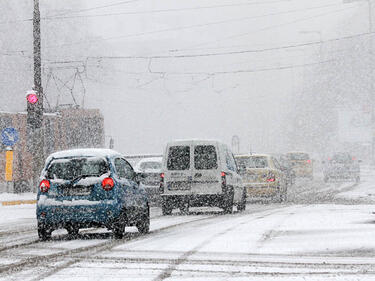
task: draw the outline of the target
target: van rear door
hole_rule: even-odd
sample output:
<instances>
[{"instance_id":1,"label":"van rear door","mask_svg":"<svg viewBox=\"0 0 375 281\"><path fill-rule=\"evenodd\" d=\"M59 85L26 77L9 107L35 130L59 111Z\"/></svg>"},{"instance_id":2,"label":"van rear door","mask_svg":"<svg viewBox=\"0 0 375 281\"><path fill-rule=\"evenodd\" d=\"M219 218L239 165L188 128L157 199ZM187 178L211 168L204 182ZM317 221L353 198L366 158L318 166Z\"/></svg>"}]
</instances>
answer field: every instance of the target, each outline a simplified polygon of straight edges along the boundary
<instances>
[{"instance_id":1,"label":"van rear door","mask_svg":"<svg viewBox=\"0 0 375 281\"><path fill-rule=\"evenodd\" d=\"M216 194L221 193L220 176L219 163L219 155L218 150L216 146L212 144L197 144L193 146L193 162L194 164L192 168L192 193L197 194Z\"/></svg>"},{"instance_id":2,"label":"van rear door","mask_svg":"<svg viewBox=\"0 0 375 281\"><path fill-rule=\"evenodd\" d=\"M191 171L191 149L190 144L185 144L181 145L172 145L168 147L166 169L165 173L166 185L166 192L171 192L179 194L181 193L183 194L190 193L192 180Z\"/></svg>"}]
</instances>

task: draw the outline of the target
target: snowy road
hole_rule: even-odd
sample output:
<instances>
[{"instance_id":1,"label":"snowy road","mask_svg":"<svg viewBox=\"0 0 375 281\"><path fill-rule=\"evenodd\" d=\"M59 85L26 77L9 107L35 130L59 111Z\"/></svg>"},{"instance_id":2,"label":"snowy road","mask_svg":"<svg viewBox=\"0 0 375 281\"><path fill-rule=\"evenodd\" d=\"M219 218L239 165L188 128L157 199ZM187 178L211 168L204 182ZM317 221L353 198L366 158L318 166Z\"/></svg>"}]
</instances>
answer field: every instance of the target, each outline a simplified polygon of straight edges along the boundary
<instances>
[{"instance_id":1,"label":"snowy road","mask_svg":"<svg viewBox=\"0 0 375 281\"><path fill-rule=\"evenodd\" d=\"M110 233L103 231L87 232L72 240L64 234L55 235L52 241L35 243L0 251L0 280L135 280L250 280L289 280L331 280L375 280L375 240L373 239L375 230L375 219L372 213L373 206L365 205L356 206L327 204L311 205L249 205L247 212L225 215L214 212L197 213L186 216L175 215L167 217L156 216L152 221L152 232L145 236L140 236L133 230L122 240L113 240Z\"/></svg>"},{"instance_id":2,"label":"snowy road","mask_svg":"<svg viewBox=\"0 0 375 281\"><path fill-rule=\"evenodd\" d=\"M0 280L268 280L375 280L375 214L375 205L370 203L372 199L372 174L365 169L362 183L325 183L318 177L312 182L300 179L289 191L289 201L283 205L270 202L248 203L246 212L223 215L219 209L192 209L189 215L181 215L177 212L170 216L162 217L159 208L152 208L151 233L141 237L134 228L128 228L125 238L121 240L114 240L110 232L103 229L92 229L80 231L79 236L75 238L69 237L64 230L54 232L52 240L47 242L38 242L35 225L35 207L31 205L1 207L0 232Z\"/></svg>"}]
</instances>

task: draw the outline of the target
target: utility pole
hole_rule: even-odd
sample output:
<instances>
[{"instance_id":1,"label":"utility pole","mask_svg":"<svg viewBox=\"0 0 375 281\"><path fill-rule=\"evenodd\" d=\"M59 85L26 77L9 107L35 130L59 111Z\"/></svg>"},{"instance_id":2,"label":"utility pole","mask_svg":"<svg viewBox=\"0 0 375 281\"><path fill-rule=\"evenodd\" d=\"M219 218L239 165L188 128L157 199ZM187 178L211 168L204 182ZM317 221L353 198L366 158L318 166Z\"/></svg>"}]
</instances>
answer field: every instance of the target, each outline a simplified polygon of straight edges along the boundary
<instances>
[{"instance_id":1,"label":"utility pole","mask_svg":"<svg viewBox=\"0 0 375 281\"><path fill-rule=\"evenodd\" d=\"M32 145L31 146L31 151L33 158L33 175L34 187L37 186L38 178L44 162L44 135L43 114L44 110L43 105L44 95L43 97L42 79L41 56L41 36L40 19L39 0L34 0L33 23L33 46L34 68L34 89L37 97L37 101L35 111L35 116L34 125L29 128Z\"/></svg>"}]
</instances>

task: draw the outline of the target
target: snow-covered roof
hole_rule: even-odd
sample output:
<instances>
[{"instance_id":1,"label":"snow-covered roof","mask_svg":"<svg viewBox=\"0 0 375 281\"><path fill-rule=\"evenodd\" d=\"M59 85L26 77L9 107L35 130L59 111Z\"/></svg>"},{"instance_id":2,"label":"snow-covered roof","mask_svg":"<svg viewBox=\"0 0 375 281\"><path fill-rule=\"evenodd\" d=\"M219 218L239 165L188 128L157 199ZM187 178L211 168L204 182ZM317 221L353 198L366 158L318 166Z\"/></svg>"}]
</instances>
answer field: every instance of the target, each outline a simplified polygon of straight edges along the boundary
<instances>
[{"instance_id":1,"label":"snow-covered roof","mask_svg":"<svg viewBox=\"0 0 375 281\"><path fill-rule=\"evenodd\" d=\"M162 161L162 157L151 157L149 158L144 158L139 161L138 164L145 162L157 162L161 163Z\"/></svg>"},{"instance_id":2,"label":"snow-covered roof","mask_svg":"<svg viewBox=\"0 0 375 281\"><path fill-rule=\"evenodd\" d=\"M53 153L47 158L47 163L50 159L55 158L59 158L78 157L105 157L110 156L108 157L114 156L118 156L122 157L122 155L118 152L110 149L96 148L88 148L84 149L75 149L60 151Z\"/></svg>"},{"instance_id":3,"label":"snow-covered roof","mask_svg":"<svg viewBox=\"0 0 375 281\"><path fill-rule=\"evenodd\" d=\"M213 139L197 139L191 138L193 139L179 139L168 142L169 145L174 144L179 144L194 143L222 143L221 141Z\"/></svg>"},{"instance_id":4,"label":"snow-covered roof","mask_svg":"<svg viewBox=\"0 0 375 281\"><path fill-rule=\"evenodd\" d=\"M236 155L235 158L239 158L254 157L270 157L270 155L268 154L244 154L240 155Z\"/></svg>"}]
</instances>

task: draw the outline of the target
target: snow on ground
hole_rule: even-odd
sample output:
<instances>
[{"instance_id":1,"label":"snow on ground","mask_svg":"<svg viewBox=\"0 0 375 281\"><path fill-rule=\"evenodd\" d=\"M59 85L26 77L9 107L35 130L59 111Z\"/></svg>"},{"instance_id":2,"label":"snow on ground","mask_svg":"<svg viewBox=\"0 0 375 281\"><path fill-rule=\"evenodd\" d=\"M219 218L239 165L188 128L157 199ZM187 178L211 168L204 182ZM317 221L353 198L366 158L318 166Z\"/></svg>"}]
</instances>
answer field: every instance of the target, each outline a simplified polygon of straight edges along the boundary
<instances>
[{"instance_id":1,"label":"snow on ground","mask_svg":"<svg viewBox=\"0 0 375 281\"><path fill-rule=\"evenodd\" d=\"M373 239L375 231L375 216L371 213L375 207L371 205L356 205L320 204L318 205L305 205L283 206L258 213L250 210L243 214L220 216L168 229L119 245L108 251L96 254L88 259L81 260L64 268L50 276L45 280L60 280L69 278L71 280L218 280L312 280L318 281L327 280L375 280L375 275L366 273L375 267L375 240ZM160 221L168 218L162 217ZM179 219L170 217L167 219Z\"/></svg>"},{"instance_id":2,"label":"snow on ground","mask_svg":"<svg viewBox=\"0 0 375 281\"><path fill-rule=\"evenodd\" d=\"M350 200L357 200L365 202L375 202L375 169L374 167L364 166L365 167L361 167L361 182L353 187L351 190L340 193L337 196L337 198L349 199Z\"/></svg>"},{"instance_id":3,"label":"snow on ground","mask_svg":"<svg viewBox=\"0 0 375 281\"><path fill-rule=\"evenodd\" d=\"M25 200L36 200L37 195L36 194L36 193L29 192L27 193L0 193L0 202L10 201Z\"/></svg>"}]
</instances>

